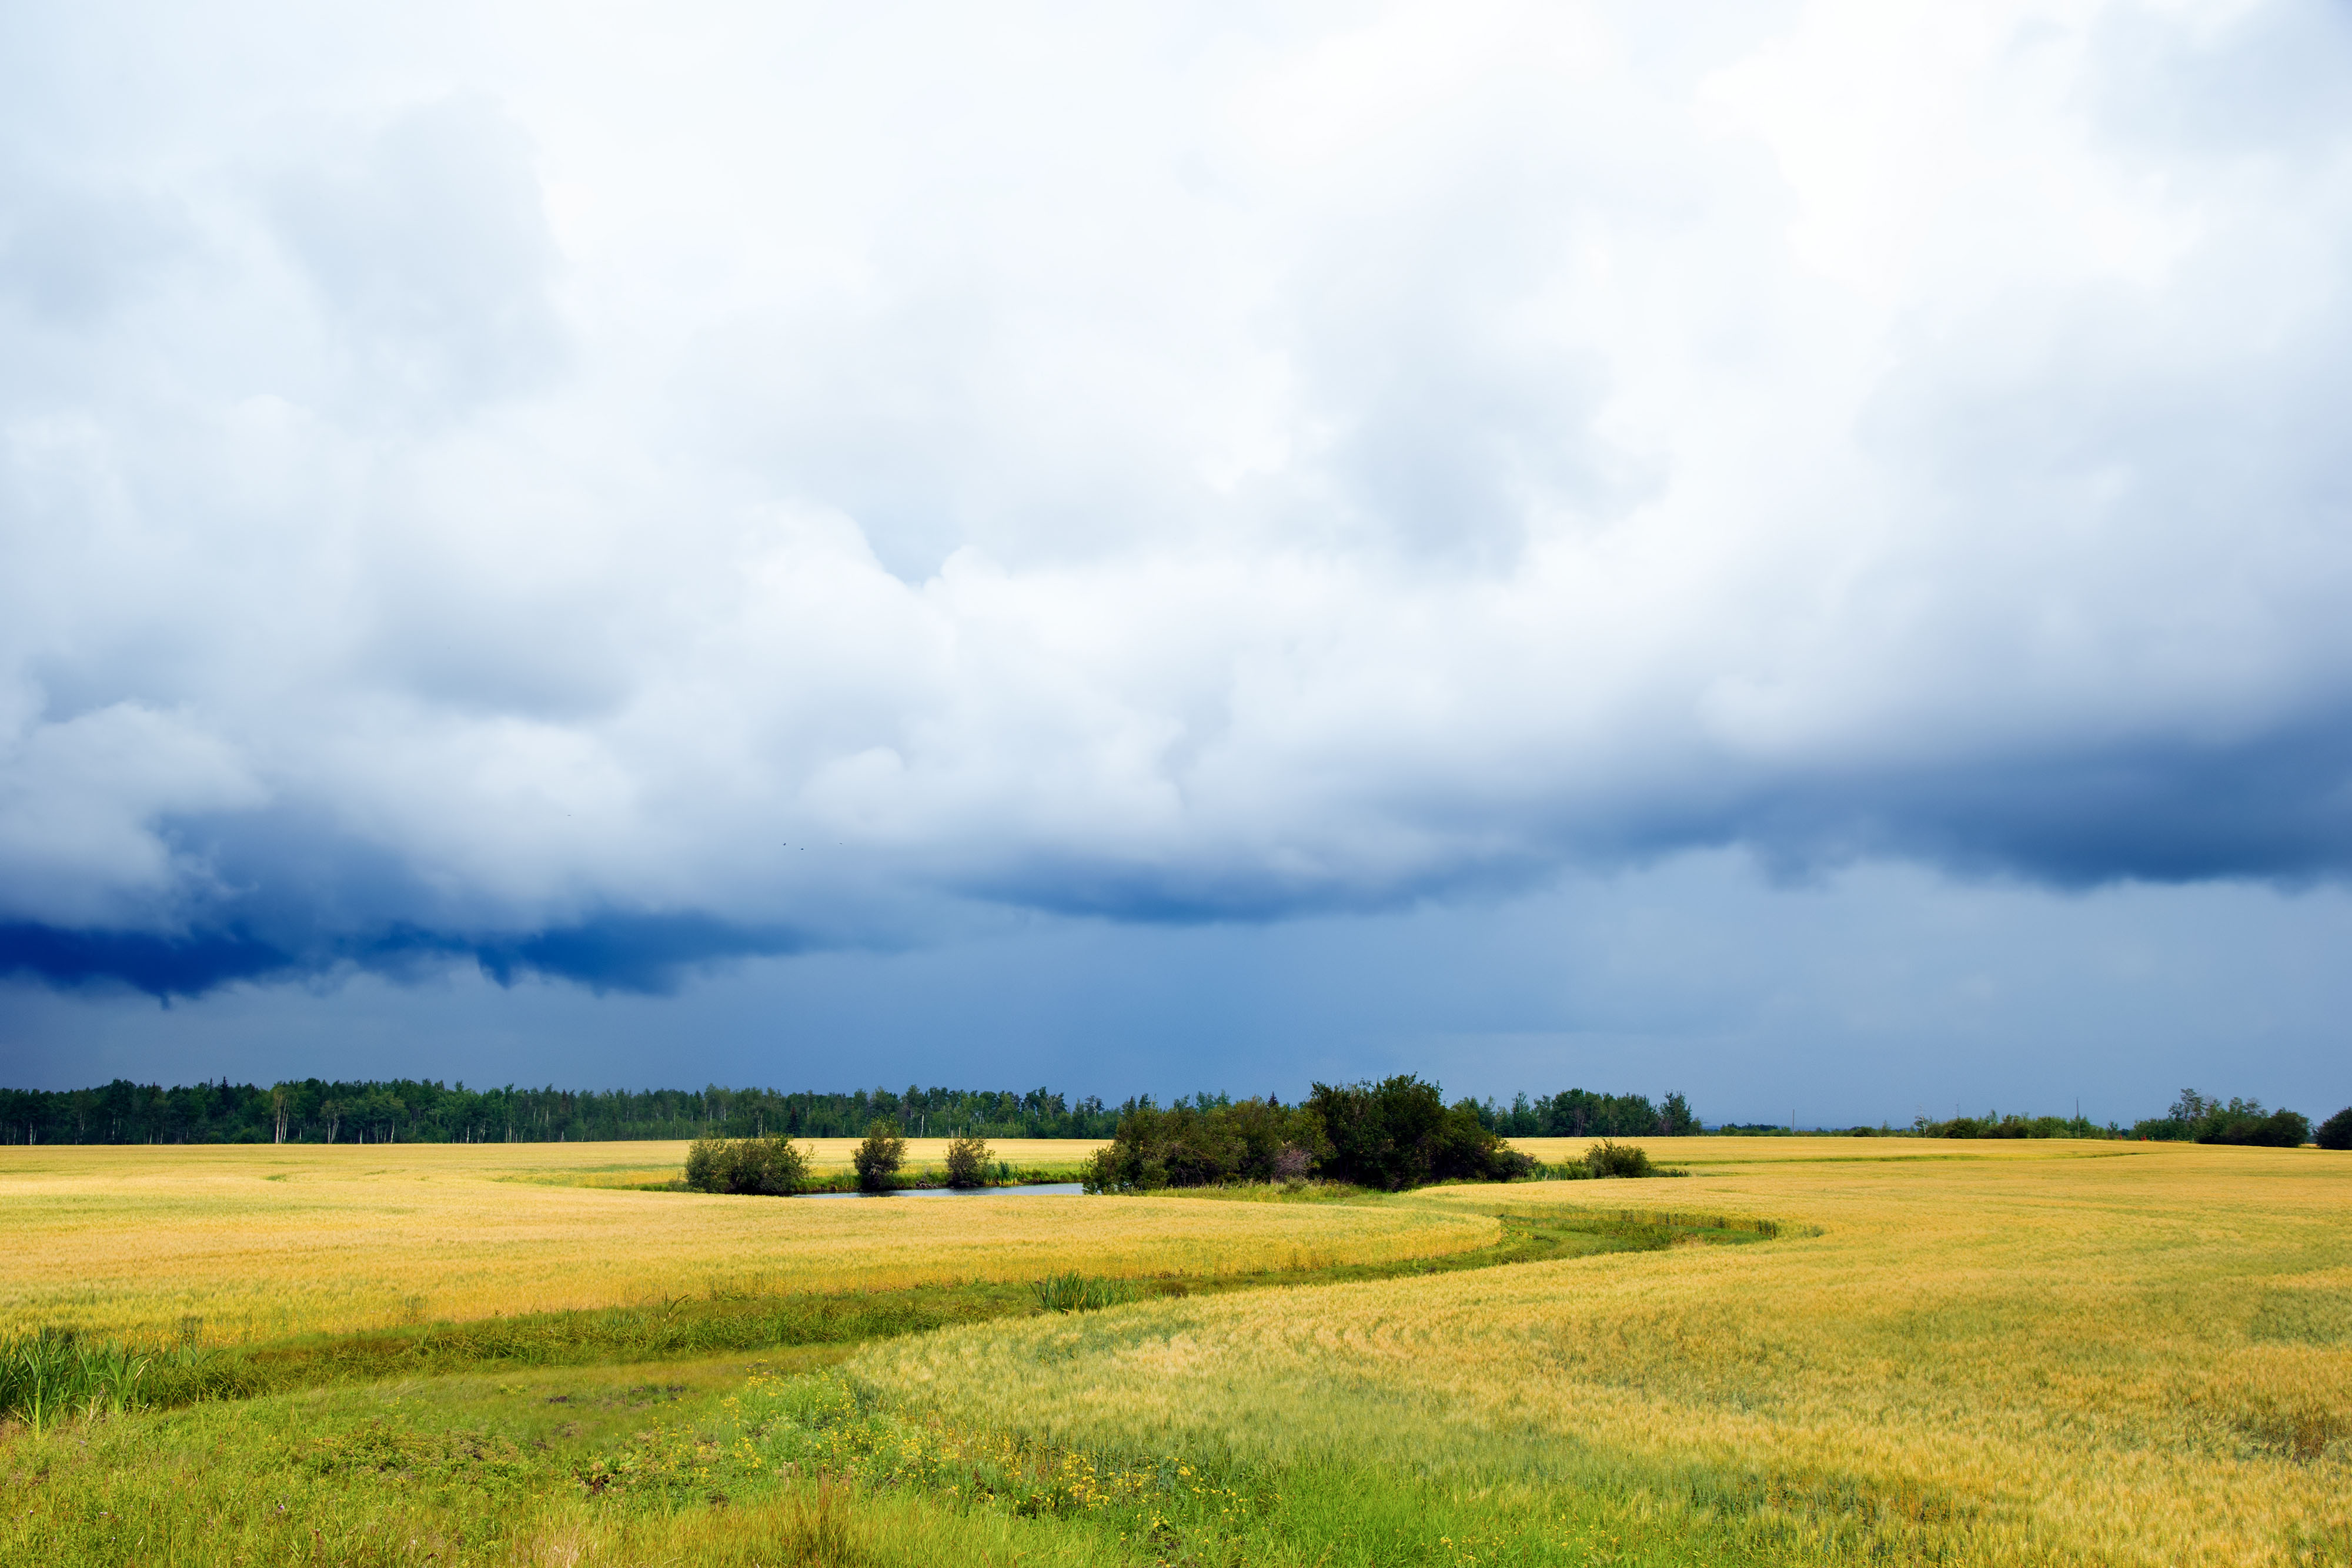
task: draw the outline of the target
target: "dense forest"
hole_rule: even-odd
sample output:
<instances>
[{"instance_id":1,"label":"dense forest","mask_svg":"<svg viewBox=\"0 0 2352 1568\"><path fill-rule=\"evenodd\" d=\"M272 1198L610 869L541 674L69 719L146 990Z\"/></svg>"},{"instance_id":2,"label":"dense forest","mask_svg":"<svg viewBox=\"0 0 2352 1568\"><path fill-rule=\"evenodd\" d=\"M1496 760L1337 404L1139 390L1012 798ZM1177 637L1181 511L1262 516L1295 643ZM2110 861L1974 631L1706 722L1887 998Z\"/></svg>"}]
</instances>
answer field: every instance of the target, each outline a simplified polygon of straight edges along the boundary
<instances>
[{"instance_id":1,"label":"dense forest","mask_svg":"<svg viewBox=\"0 0 2352 1568\"><path fill-rule=\"evenodd\" d=\"M1128 1113L1161 1110L1149 1095L1114 1104L1053 1092L924 1088L826 1092L746 1089L591 1091L506 1087L482 1089L416 1080L327 1082L313 1078L265 1087L223 1082L167 1089L119 1080L100 1088L54 1092L0 1089L0 1144L530 1142L861 1135L877 1118L895 1118L911 1136L970 1132L987 1138L1112 1137ZM1906 1129L1852 1128L1854 1134L1973 1138L2145 1138L2165 1141L2286 1144L2315 1137L2323 1147L2341 1147L2352 1135L2352 1111L2340 1113L2317 1130L2300 1113L2184 1091L2164 1115L2125 1126L2071 1117L1997 1114L1918 1121ZM1609 1094L1572 1089L1544 1097L1456 1103L1487 1131L1507 1137L1641 1137L1697 1134L1703 1128L1683 1095ZM1237 1103L1226 1094L1179 1097L1164 1109L1205 1113ZM1786 1126L1722 1124L1713 1132L1789 1135Z\"/></svg>"},{"instance_id":2,"label":"dense forest","mask_svg":"<svg viewBox=\"0 0 2352 1568\"><path fill-rule=\"evenodd\" d=\"M895 1117L911 1132L972 1131L990 1137L1108 1137L1122 1109L1053 1092L908 1088L837 1093L724 1089L585 1092L509 1087L484 1089L412 1080L334 1082L310 1079L266 1088L222 1082L169 1089L117 1081L101 1088L55 1092L0 1090L0 1142L19 1144L529 1142L754 1137L773 1133L805 1138L858 1135L877 1117Z\"/></svg>"},{"instance_id":3,"label":"dense forest","mask_svg":"<svg viewBox=\"0 0 2352 1568\"><path fill-rule=\"evenodd\" d=\"M483 1089L417 1080L331 1082L312 1078L264 1088L226 1081L168 1089L118 1080L100 1088L51 1092L0 1089L0 1144L529 1142L861 1135L876 1118L894 1118L911 1136L968 1132L992 1138L1111 1137L1125 1113L1158 1108L1150 1096L1133 1097L1119 1105L1054 1092L923 1088L826 1092L746 1089L590 1091L504 1087ZM1695 1133L1699 1127L1682 1096L1612 1095L1573 1089L1553 1095L1472 1107L1482 1126L1504 1135L1625 1136ZM1204 1094L1173 1102L1201 1112L1234 1103L1229 1096Z\"/></svg>"},{"instance_id":4,"label":"dense forest","mask_svg":"<svg viewBox=\"0 0 2352 1568\"><path fill-rule=\"evenodd\" d=\"M1671 1136L1694 1134L1701 1130L1683 1094L1671 1092L1659 1105L1641 1094L1613 1095L1573 1089L1531 1101L1524 1094L1517 1095L1509 1108L1500 1108L1491 1100L1475 1107L1479 1121L1489 1129L1505 1136Z\"/></svg>"}]
</instances>

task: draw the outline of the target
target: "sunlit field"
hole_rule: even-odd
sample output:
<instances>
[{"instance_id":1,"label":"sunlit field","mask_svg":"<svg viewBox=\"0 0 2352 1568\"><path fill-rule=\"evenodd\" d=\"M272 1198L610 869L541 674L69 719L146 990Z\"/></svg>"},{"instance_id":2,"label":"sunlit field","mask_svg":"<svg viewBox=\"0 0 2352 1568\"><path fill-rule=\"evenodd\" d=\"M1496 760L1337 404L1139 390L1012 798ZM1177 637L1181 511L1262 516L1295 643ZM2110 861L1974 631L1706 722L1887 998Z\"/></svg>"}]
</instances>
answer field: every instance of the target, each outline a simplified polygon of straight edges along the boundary
<instances>
[{"instance_id":1,"label":"sunlit field","mask_svg":"<svg viewBox=\"0 0 2352 1568\"><path fill-rule=\"evenodd\" d=\"M1930 1560L2262 1563L2352 1547L2352 1161L2326 1153L2112 1144L1687 1139L1652 1144L1654 1155L1704 1173L1686 1181L1429 1190L1403 1201L1431 1210L1612 1207L1630 1202L1780 1217L1821 1230L1760 1247L1600 1257L1447 1277L1140 1305L1097 1316L954 1333L868 1350L856 1375L973 1424L1012 1427L1085 1448L1122 1448L1148 1441L1215 1467L1262 1465L1303 1452L1496 1495L1496 1537L1554 1490L1600 1486L1740 1526L1757 1541Z\"/></svg>"},{"instance_id":2,"label":"sunlit field","mask_svg":"<svg viewBox=\"0 0 2352 1568\"><path fill-rule=\"evenodd\" d=\"M1066 1313L1000 1295L990 1322L722 1355L362 1377L184 1409L88 1413L0 1440L0 1561L539 1564L1018 1563L1038 1564L2348 1563L2352 1551L2352 1157L2318 1152L2105 1143L1694 1138L1647 1145L1687 1179L1549 1182L1284 1202L1181 1197L740 1199L549 1185L654 1162L644 1149L36 1150L0 1166L11 1234L5 1283L16 1321L163 1324L180 1304L294 1297L364 1323L405 1281L468 1280L417 1311L626 1298L653 1281L688 1289L723 1267L772 1292L869 1279L1024 1278L1053 1270L1161 1279L1140 1301ZM1235 1277L1255 1261L1303 1269L1319 1258L1383 1278ZM1528 1252L1548 1233L1633 1249Z\"/></svg>"},{"instance_id":3,"label":"sunlit field","mask_svg":"<svg viewBox=\"0 0 2352 1568\"><path fill-rule=\"evenodd\" d=\"M143 1341L193 1337L215 1344L297 1333L645 1301L719 1291L774 1293L870 1290L973 1280L1024 1281L1057 1270L1144 1275L1307 1267L1453 1252L1486 1244L1496 1229L1491 1218L1424 1209L1202 1204L1171 1197L1116 1204L1064 1196L780 1199L602 1189L560 1184L624 1171L678 1172L685 1145L349 1145L0 1148L0 1206L7 1237L0 1273L0 1334L54 1323Z\"/></svg>"}]
</instances>

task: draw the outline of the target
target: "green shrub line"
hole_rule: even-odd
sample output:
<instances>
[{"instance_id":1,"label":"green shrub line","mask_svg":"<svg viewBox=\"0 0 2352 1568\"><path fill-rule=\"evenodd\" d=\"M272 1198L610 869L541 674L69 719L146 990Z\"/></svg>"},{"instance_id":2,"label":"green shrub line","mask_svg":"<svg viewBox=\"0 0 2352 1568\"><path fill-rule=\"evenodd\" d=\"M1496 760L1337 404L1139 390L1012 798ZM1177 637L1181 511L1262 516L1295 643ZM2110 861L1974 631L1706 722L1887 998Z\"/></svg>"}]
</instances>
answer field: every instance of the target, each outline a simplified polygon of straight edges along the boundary
<instances>
[{"instance_id":1,"label":"green shrub line","mask_svg":"<svg viewBox=\"0 0 2352 1568\"><path fill-rule=\"evenodd\" d=\"M1960 1139L2087 1138L2293 1148L2315 1141L2321 1149L2352 1149L2352 1106L2340 1111L2315 1129L2304 1114L2288 1109L2266 1110L2259 1100L2232 1097L2226 1102L2185 1088L2163 1116L2140 1120L2127 1129L2112 1124L2102 1129L2082 1117L2032 1116L1988 1112L1981 1117L1957 1115L1947 1122L1917 1117L1911 1132L1924 1137ZM1854 1129L1858 1134L1870 1135L1870 1129Z\"/></svg>"},{"instance_id":2,"label":"green shrub line","mask_svg":"<svg viewBox=\"0 0 2352 1568\"><path fill-rule=\"evenodd\" d=\"M978 1190L993 1186L1083 1181L1090 1166L1013 1167L1009 1162L996 1160L984 1139L961 1132L949 1141L943 1169L903 1170L906 1143L894 1124L877 1120L856 1152L850 1171L816 1174L811 1151L779 1134L743 1139L699 1138L689 1146L683 1179L645 1185L646 1190L681 1190L744 1196L796 1196L821 1193L861 1192L877 1196L905 1190Z\"/></svg>"},{"instance_id":3,"label":"green shrub line","mask_svg":"<svg viewBox=\"0 0 2352 1568\"><path fill-rule=\"evenodd\" d=\"M1103 1279L1066 1273L1033 1282L980 1281L864 1292L734 1293L715 1281L704 1294L643 1305L537 1313L208 1349L184 1340L149 1347L85 1338L69 1326L51 1325L0 1339L0 1416L43 1427L68 1416L258 1396L307 1386L436 1375L495 1364L544 1366L656 1361L782 1348L838 1346L1044 1312L1090 1311L1137 1301L1430 1275L1611 1252L1660 1250L1680 1239L1733 1243L1774 1239L1785 1233L1777 1221L1625 1209L1536 1217L1499 1212L1500 1238L1486 1248L1424 1258L1212 1275Z\"/></svg>"},{"instance_id":4,"label":"green shrub line","mask_svg":"<svg viewBox=\"0 0 2352 1568\"><path fill-rule=\"evenodd\" d=\"M1088 1167L1083 1165L1013 1166L1009 1162L995 1160L984 1140L963 1134L950 1141L944 1170L925 1166L909 1173L903 1168L903 1140L887 1134L875 1153L860 1147L867 1165L845 1171L815 1172L809 1152L781 1134L737 1140L712 1138L696 1140L689 1147L683 1178L640 1185L643 1190L688 1191L744 1196L792 1196L829 1193L958 1189L1081 1182Z\"/></svg>"},{"instance_id":5,"label":"green shrub line","mask_svg":"<svg viewBox=\"0 0 2352 1568\"><path fill-rule=\"evenodd\" d=\"M1404 1074L1376 1084L1316 1085L1309 1102L1288 1108L1271 1099L1130 1111L1120 1119L1115 1139L1076 1173L1088 1193L1138 1193L1255 1183L1286 1186L1314 1182L1390 1192L1441 1183L1682 1176L1688 1171L1658 1166L1644 1148L1602 1137L1578 1158L1549 1166L1514 1148L1481 1122L1471 1101L1446 1107L1435 1086ZM877 1119L854 1155L853 1173L814 1176L809 1153L781 1135L741 1140L701 1139L689 1147L682 1187L706 1193L781 1196L853 1190L877 1195L916 1187L982 1188L1012 1176L1010 1165L992 1160L987 1143L966 1133L950 1141L944 1171L902 1176L906 1144L894 1122Z\"/></svg>"}]
</instances>

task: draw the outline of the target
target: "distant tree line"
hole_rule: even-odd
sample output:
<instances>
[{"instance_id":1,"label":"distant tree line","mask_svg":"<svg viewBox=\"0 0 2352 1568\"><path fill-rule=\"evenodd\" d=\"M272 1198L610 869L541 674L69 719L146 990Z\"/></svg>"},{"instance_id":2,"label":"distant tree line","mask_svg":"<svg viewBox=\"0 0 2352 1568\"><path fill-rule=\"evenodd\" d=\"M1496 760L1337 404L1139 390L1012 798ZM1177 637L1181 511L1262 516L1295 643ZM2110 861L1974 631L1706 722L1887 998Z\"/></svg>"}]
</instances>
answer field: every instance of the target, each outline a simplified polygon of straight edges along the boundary
<instances>
[{"instance_id":1,"label":"distant tree line","mask_svg":"<svg viewBox=\"0 0 2352 1568\"><path fill-rule=\"evenodd\" d=\"M1522 1092L1505 1109L1491 1099L1474 1108L1482 1124L1503 1135L1563 1137L1675 1136L1696 1134L1701 1129L1683 1093L1670 1092L1658 1105L1642 1094L1615 1095L1572 1089L1531 1101Z\"/></svg>"},{"instance_id":2,"label":"distant tree line","mask_svg":"<svg viewBox=\"0 0 2352 1568\"><path fill-rule=\"evenodd\" d=\"M2113 1123L2099 1127L2078 1115L2071 1118L1988 1113L1981 1118L1962 1116L1941 1122L1920 1117L1913 1129L1921 1136L1953 1138L2112 1138L2294 1148L2314 1139L2312 1124L2305 1115L2288 1109L2266 1110L2258 1100L2231 1098L2225 1103L2187 1088L2161 1117L2138 1120L2127 1129ZM2346 1108L2321 1125L2317 1140L2323 1148L2342 1149L2352 1145L2352 1108Z\"/></svg>"},{"instance_id":3,"label":"distant tree line","mask_svg":"<svg viewBox=\"0 0 2352 1568\"><path fill-rule=\"evenodd\" d=\"M2266 1112L2259 1101L2232 1098L2224 1104L2187 1088L2161 1118L2135 1123L2131 1135L2157 1140L2292 1147L2311 1140L2311 1124L2303 1114L2285 1109Z\"/></svg>"},{"instance_id":4,"label":"distant tree line","mask_svg":"<svg viewBox=\"0 0 2352 1568\"><path fill-rule=\"evenodd\" d=\"M2099 1139L2136 1136L2113 1124L2099 1124L2079 1115L2063 1118L2053 1115L2029 1116L1988 1112L1981 1117L1960 1115L1943 1122L1922 1117L1916 1120L1911 1131L1921 1136L1952 1138L2047 1139L2051 1138Z\"/></svg>"},{"instance_id":5,"label":"distant tree line","mask_svg":"<svg viewBox=\"0 0 2352 1568\"><path fill-rule=\"evenodd\" d=\"M919 1088L831 1092L730 1089L584 1092L514 1086L478 1089L432 1080L327 1081L312 1078L267 1087L221 1082L165 1089L119 1079L102 1087L68 1091L0 1090L0 1144L530 1142L862 1136L876 1119L895 1120L909 1136L971 1134L982 1138L1108 1138L1129 1113L1159 1109L1149 1094L1108 1106L1098 1096L1076 1099L1042 1088L1026 1092ZM1642 1095L1610 1095L1572 1089L1555 1095L1469 1106L1481 1126L1507 1136L1644 1136L1698 1132L1683 1095L1670 1093L1659 1106ZM1206 1094L1174 1103L1199 1110L1234 1101Z\"/></svg>"},{"instance_id":6,"label":"distant tree line","mask_svg":"<svg viewBox=\"0 0 2352 1568\"><path fill-rule=\"evenodd\" d=\"M856 1136L878 1118L895 1118L910 1131L943 1134L962 1131L998 1138L1108 1137L1124 1108L1039 1089L1024 1092L908 1087L903 1093L883 1089L840 1093L726 1089L583 1092L508 1086L488 1089L415 1080L328 1082L313 1078L266 1087L222 1082L168 1089L118 1080L101 1088L58 1092L0 1090L0 1144L527 1142Z\"/></svg>"},{"instance_id":7,"label":"distant tree line","mask_svg":"<svg viewBox=\"0 0 2352 1568\"><path fill-rule=\"evenodd\" d=\"M983 1138L1109 1138L1136 1112L1202 1114L1240 1103L1224 1095L1194 1095L1160 1109L1150 1095L1116 1104L1053 1092L924 1088L832 1092L730 1089L585 1092L510 1086L485 1089L419 1080L330 1082L313 1078L263 1087L221 1082L165 1089L119 1079L100 1088L53 1092L0 1089L0 1144L529 1142L861 1136L877 1119L895 1120L910 1136L968 1134ZM2211 1143L2278 1143L2315 1139L2323 1148L2352 1147L2352 1107L2314 1130L2300 1113L2185 1091L2164 1115L2124 1126L2069 1117L2000 1114L1916 1122L1903 1133L1931 1137L2137 1138ZM1703 1130L1681 1092L1651 1098L1571 1089L1542 1097L1454 1104L1487 1132L1505 1137L1646 1137L1687 1135ZM1788 1134L1783 1126L1725 1124L1717 1133ZM1853 1133L1885 1135L1895 1129L1853 1128Z\"/></svg>"}]
</instances>

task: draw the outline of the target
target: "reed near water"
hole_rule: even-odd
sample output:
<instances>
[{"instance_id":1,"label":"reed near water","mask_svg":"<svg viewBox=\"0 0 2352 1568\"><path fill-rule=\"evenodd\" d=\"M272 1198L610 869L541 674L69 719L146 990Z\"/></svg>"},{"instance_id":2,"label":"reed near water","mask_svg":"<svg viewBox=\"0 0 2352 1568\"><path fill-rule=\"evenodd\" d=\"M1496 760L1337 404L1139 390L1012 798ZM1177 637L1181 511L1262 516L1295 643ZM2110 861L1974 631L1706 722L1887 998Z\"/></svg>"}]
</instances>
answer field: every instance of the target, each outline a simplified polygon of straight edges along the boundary
<instances>
[{"instance_id":1,"label":"reed near water","mask_svg":"<svg viewBox=\"0 0 2352 1568\"><path fill-rule=\"evenodd\" d=\"M67 1416L120 1414L140 1403L142 1384L152 1364L152 1356L136 1352L119 1342L93 1342L68 1329L48 1328L0 1338L0 1416L14 1416L25 1421L36 1433Z\"/></svg>"}]
</instances>

